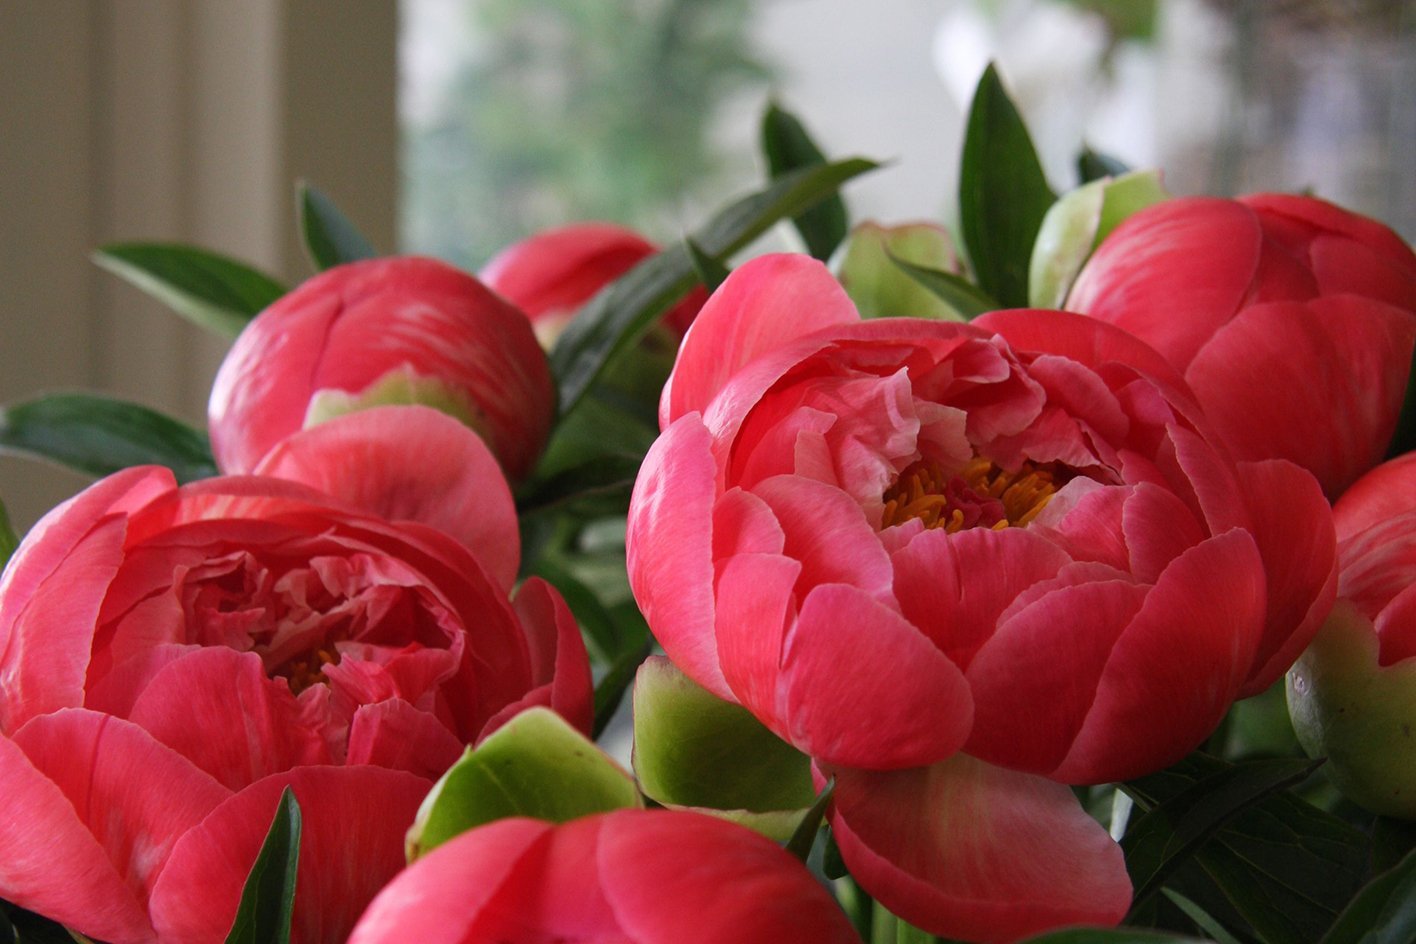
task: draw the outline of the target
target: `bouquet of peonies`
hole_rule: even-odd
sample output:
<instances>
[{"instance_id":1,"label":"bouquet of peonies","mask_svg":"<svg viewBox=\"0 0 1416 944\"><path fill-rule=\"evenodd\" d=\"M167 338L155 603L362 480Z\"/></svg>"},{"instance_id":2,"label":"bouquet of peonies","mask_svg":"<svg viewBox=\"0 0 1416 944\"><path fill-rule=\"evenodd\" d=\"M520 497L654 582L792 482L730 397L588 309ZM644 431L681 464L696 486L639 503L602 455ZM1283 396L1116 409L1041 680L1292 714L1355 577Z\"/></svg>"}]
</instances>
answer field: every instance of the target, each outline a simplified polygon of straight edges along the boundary
<instances>
[{"instance_id":1,"label":"bouquet of peonies","mask_svg":"<svg viewBox=\"0 0 1416 944\"><path fill-rule=\"evenodd\" d=\"M99 250L98 262L235 341L212 388L208 431L97 394L50 394L4 407L0 443L98 476L20 539L0 520L0 941L201 942L679 942L1214 941L1273 944L1416 940L1416 396L1416 255L1385 226L1311 197L1169 198L1157 177L1085 154L1080 188L1054 194L1003 86L990 69L971 107L960 185L960 252L939 224L850 225L838 189L873 163L825 160L799 121L774 106L762 125L772 180L664 249L617 225L575 224L510 246L475 278L431 258L379 257L323 194L304 191L302 229L319 274L292 290L236 261L182 245L121 244ZM632 687L632 771L596 746ZM790 218L810 253L744 255L758 235Z\"/></svg>"}]
</instances>

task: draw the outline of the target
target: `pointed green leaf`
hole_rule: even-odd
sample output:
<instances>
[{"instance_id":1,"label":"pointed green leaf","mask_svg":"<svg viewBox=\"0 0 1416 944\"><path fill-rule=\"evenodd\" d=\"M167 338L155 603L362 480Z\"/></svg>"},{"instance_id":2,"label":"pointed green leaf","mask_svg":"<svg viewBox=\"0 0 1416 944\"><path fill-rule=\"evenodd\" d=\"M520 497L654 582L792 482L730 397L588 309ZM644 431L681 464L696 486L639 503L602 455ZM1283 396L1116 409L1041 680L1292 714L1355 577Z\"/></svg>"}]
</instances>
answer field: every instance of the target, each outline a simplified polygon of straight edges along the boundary
<instances>
[{"instance_id":1,"label":"pointed green leaf","mask_svg":"<svg viewBox=\"0 0 1416 944\"><path fill-rule=\"evenodd\" d=\"M1032 249L1044 215L1056 198L1047 182L1026 127L1003 86L995 67L990 64L978 84L968 117L960 173L960 220L962 237L980 287L1005 307L1023 307L1028 301L1028 270Z\"/></svg>"},{"instance_id":2,"label":"pointed green leaf","mask_svg":"<svg viewBox=\"0 0 1416 944\"><path fill-rule=\"evenodd\" d=\"M1077 158L1077 168L1080 179L1083 184L1106 177L1119 177L1132 169L1124 162L1110 155L1096 151L1088 146L1083 148Z\"/></svg>"},{"instance_id":3,"label":"pointed green leaf","mask_svg":"<svg viewBox=\"0 0 1416 944\"><path fill-rule=\"evenodd\" d=\"M253 317L287 292L286 287L267 275L237 261L194 247L171 244L127 243L104 246L92 254L94 262L166 304L179 314L202 327L228 337L235 337Z\"/></svg>"},{"instance_id":4,"label":"pointed green leaf","mask_svg":"<svg viewBox=\"0 0 1416 944\"><path fill-rule=\"evenodd\" d=\"M340 264L377 257L377 253L372 245L326 194L307 182L302 181L297 184L297 203L300 229L307 252L313 265L321 271Z\"/></svg>"},{"instance_id":5,"label":"pointed green leaf","mask_svg":"<svg viewBox=\"0 0 1416 944\"><path fill-rule=\"evenodd\" d=\"M719 259L709 254L690 237L685 242L698 279L710 293L716 290L726 279L730 273L726 265Z\"/></svg>"},{"instance_id":6,"label":"pointed green leaf","mask_svg":"<svg viewBox=\"0 0 1416 944\"><path fill-rule=\"evenodd\" d=\"M800 120L770 101L761 124L762 149L767 158L771 177L775 180L792 171L818 166L827 163L824 154L815 143ZM823 261L829 258L845 237L848 227L848 219L845 204L839 194L833 194L810 209L794 217L793 222L812 256Z\"/></svg>"},{"instance_id":7,"label":"pointed green leaf","mask_svg":"<svg viewBox=\"0 0 1416 944\"><path fill-rule=\"evenodd\" d=\"M18 545L19 539L14 530L3 502L0 502L0 571L2 571Z\"/></svg>"},{"instance_id":8,"label":"pointed green leaf","mask_svg":"<svg viewBox=\"0 0 1416 944\"><path fill-rule=\"evenodd\" d=\"M1366 834L1288 792L1275 792L1246 809L1216 833L1170 880L1175 888L1243 940L1258 938L1273 944L1309 944L1321 936L1356 891L1365 876L1370 849ZM1124 785L1144 810L1177 798L1205 780L1231 768L1223 761L1197 752L1171 768Z\"/></svg>"},{"instance_id":9,"label":"pointed green leaf","mask_svg":"<svg viewBox=\"0 0 1416 944\"><path fill-rule=\"evenodd\" d=\"M812 804L807 810L785 844L785 849L804 863L810 854L818 833L823 822L835 789L835 780L834 776L829 779Z\"/></svg>"},{"instance_id":10,"label":"pointed green leaf","mask_svg":"<svg viewBox=\"0 0 1416 944\"><path fill-rule=\"evenodd\" d=\"M170 467L180 483L215 475L217 471L206 434L177 420L141 405L92 394L60 392L0 407L0 451L16 451L49 460L99 477L133 465L154 464Z\"/></svg>"},{"instance_id":11,"label":"pointed green leaf","mask_svg":"<svg viewBox=\"0 0 1416 944\"><path fill-rule=\"evenodd\" d=\"M559 386L561 414L569 415L612 359L633 344L652 322L676 302L698 281L686 245L679 243L643 261L630 272L603 289L574 316L549 356L552 372ZM719 212L708 224L692 234L693 241L714 258L729 258L781 219L801 212L838 190L844 182L878 166L869 160L854 159L796 171L779 179L761 191L741 199Z\"/></svg>"},{"instance_id":12,"label":"pointed green leaf","mask_svg":"<svg viewBox=\"0 0 1416 944\"><path fill-rule=\"evenodd\" d=\"M591 814L644 805L632 778L601 750L552 710L535 706L516 715L472 749L444 774L423 802L407 837L406 850L410 862L469 829L510 816L526 816L560 823Z\"/></svg>"},{"instance_id":13,"label":"pointed green leaf","mask_svg":"<svg viewBox=\"0 0 1416 944\"><path fill-rule=\"evenodd\" d=\"M645 795L663 804L709 811L738 811L754 814L792 811L795 816L771 820L789 836L814 798L809 759L775 736L743 707L722 700L696 684L666 658L653 656L640 667L634 690L634 766ZM737 817L743 824L757 827L749 817Z\"/></svg>"},{"instance_id":14,"label":"pointed green leaf","mask_svg":"<svg viewBox=\"0 0 1416 944\"><path fill-rule=\"evenodd\" d=\"M1406 392L1394 434L1387 453L1387 459L1394 458L1416 449L1416 348L1413 348L1412 361L1410 367Z\"/></svg>"},{"instance_id":15,"label":"pointed green leaf","mask_svg":"<svg viewBox=\"0 0 1416 944\"><path fill-rule=\"evenodd\" d=\"M947 305L955 314L958 320L969 320L988 311L997 310L1003 306L978 287L961 277L948 272L917 265L902 259L887 251L890 260L904 272Z\"/></svg>"},{"instance_id":16,"label":"pointed green leaf","mask_svg":"<svg viewBox=\"0 0 1416 944\"><path fill-rule=\"evenodd\" d=\"M302 826L300 808L288 786L283 793L265 840L245 883L234 923L226 939L226 944L289 944Z\"/></svg>"},{"instance_id":17,"label":"pointed green leaf","mask_svg":"<svg viewBox=\"0 0 1416 944\"><path fill-rule=\"evenodd\" d=\"M1323 939L1322 944L1408 944L1416 939L1416 851L1412 851L1396 867L1380 875L1362 889L1343 912Z\"/></svg>"},{"instance_id":18,"label":"pointed green leaf","mask_svg":"<svg viewBox=\"0 0 1416 944\"><path fill-rule=\"evenodd\" d=\"M1142 903L1163 885L1167 877L1227 823L1245 809L1270 794L1305 779L1317 767L1316 763L1295 759L1276 759L1234 765L1201 780L1174 797L1153 807L1129 828L1122 842L1128 870L1135 888L1133 907Z\"/></svg>"}]
</instances>

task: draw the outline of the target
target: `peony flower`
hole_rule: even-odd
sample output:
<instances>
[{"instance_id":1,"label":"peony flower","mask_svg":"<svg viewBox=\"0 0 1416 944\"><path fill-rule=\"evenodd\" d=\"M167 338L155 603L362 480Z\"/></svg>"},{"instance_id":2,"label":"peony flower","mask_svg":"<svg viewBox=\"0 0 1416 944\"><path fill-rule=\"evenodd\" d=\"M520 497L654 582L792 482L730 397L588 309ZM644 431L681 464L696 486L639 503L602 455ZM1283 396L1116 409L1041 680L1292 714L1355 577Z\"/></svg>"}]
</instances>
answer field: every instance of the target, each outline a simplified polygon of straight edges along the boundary
<instances>
[{"instance_id":1,"label":"peony flower","mask_svg":"<svg viewBox=\"0 0 1416 944\"><path fill-rule=\"evenodd\" d=\"M285 786L292 786L306 813L295 941L342 941L368 897L402 865L402 837L433 780L472 742L523 707L545 703L588 730L590 697L589 665L575 621L555 590L535 578L507 599L516 570L516 521L508 489L486 447L461 424L426 407L398 407L360 412L298 434L269 455L269 475L215 478L177 487L168 469L130 468L102 480L47 515L22 542L0 583L0 785L12 814L0 822L0 896L111 944L157 940L222 941L231 924L242 885ZM449 533L422 522L441 519L457 528ZM464 542L493 545L484 559Z\"/></svg>"},{"instance_id":2,"label":"peony flower","mask_svg":"<svg viewBox=\"0 0 1416 944\"><path fill-rule=\"evenodd\" d=\"M529 473L544 446L554 414L555 395L545 357L521 313L467 274L432 258L400 257L374 259L338 266L312 278L262 312L243 331L219 369L208 406L213 451L223 473L250 473L269 450L295 432L346 412L379 404L420 403L435 407L463 421L485 440L511 480L520 480Z\"/></svg>"},{"instance_id":3,"label":"peony flower","mask_svg":"<svg viewBox=\"0 0 1416 944\"><path fill-rule=\"evenodd\" d=\"M661 405L662 435L651 449L634 490L628 528L628 569L635 596L668 656L701 686L744 707L838 781L832 828L851 871L889 909L934 934L1001 941L1067 922L1116 923L1131 895L1119 849L1062 785L1122 780L1167 766L1197 746L1239 696L1260 691L1282 675L1326 615L1334 590L1334 542L1326 504L1312 477L1282 460L1234 466L1212 442L1184 384L1155 353L1119 330L1071 314L1036 311L999 312L968 325L915 319L862 320L825 269L802 256L767 256L741 266L709 301L685 340Z\"/></svg>"},{"instance_id":4,"label":"peony flower","mask_svg":"<svg viewBox=\"0 0 1416 944\"><path fill-rule=\"evenodd\" d=\"M860 941L843 912L804 867L774 843L746 828L712 817L688 812L623 810L556 824L523 818L504 819L468 832L444 844L400 875L374 900L356 926L349 944L523 941L632 941L642 944L845 944Z\"/></svg>"},{"instance_id":5,"label":"peony flower","mask_svg":"<svg viewBox=\"0 0 1416 944\"><path fill-rule=\"evenodd\" d=\"M1416 721L1416 453L1408 453L1373 469L1354 484L1334 506L1339 562L1338 602L1325 626L1288 674L1288 700L1297 735L1310 756L1328 758L1324 769L1344 795L1373 812L1416 820L1416 740L1410 728Z\"/></svg>"},{"instance_id":6,"label":"peony flower","mask_svg":"<svg viewBox=\"0 0 1416 944\"><path fill-rule=\"evenodd\" d=\"M630 229L609 223L586 222L545 230L501 250L479 273L483 282L529 315L543 346L550 348L576 311L605 286L634 268L638 263L658 252L658 247ZM707 296L700 286L665 315L663 321L675 337L682 337Z\"/></svg>"},{"instance_id":7,"label":"peony flower","mask_svg":"<svg viewBox=\"0 0 1416 944\"><path fill-rule=\"evenodd\" d=\"M1238 459L1286 458L1313 472L1331 499L1384 457L1401 407L1416 339L1416 257L1397 235L1381 224L1313 198L1265 194L1238 199L1190 198L1167 201L1132 216L1105 240L1081 272L1065 306L1124 328L1156 348L1184 375L1217 432Z\"/></svg>"}]
</instances>

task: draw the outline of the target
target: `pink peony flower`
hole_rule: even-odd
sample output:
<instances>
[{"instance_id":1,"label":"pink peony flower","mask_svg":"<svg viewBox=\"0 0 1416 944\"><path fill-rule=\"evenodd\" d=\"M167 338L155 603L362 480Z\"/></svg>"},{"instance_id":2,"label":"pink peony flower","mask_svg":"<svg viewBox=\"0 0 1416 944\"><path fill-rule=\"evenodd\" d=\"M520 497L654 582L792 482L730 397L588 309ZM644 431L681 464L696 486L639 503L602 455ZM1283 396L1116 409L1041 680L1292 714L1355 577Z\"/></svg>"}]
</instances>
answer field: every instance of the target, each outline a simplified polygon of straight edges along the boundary
<instances>
[{"instance_id":1,"label":"pink peony flower","mask_svg":"<svg viewBox=\"0 0 1416 944\"><path fill-rule=\"evenodd\" d=\"M1040 311L999 312L970 325L911 319L863 321L822 266L799 256L768 256L741 266L707 303L685 341L661 403L662 434L647 457L631 500L628 567L635 596L668 656L703 687L744 706L838 781L832 824L848 865L871 894L908 920L937 934L1002 941L1063 923L1119 921L1131 895L1120 852L1063 785L1124 779L1164 767L1199 745L1236 697L1260 691L1282 675L1325 617L1334 593L1334 541L1326 504L1312 476L1280 460L1234 466L1212 442L1184 384L1154 352L1122 332L1080 316Z\"/></svg>"},{"instance_id":2,"label":"pink peony flower","mask_svg":"<svg viewBox=\"0 0 1416 944\"><path fill-rule=\"evenodd\" d=\"M419 403L436 407L463 421L484 439L514 482L529 474L546 441L554 414L555 396L546 361L523 314L467 274L435 259L396 256L340 265L309 280L257 316L236 341L217 374L208 409L213 448L220 469L231 474L251 472L265 454L287 436L336 415L378 404Z\"/></svg>"},{"instance_id":3,"label":"pink peony flower","mask_svg":"<svg viewBox=\"0 0 1416 944\"><path fill-rule=\"evenodd\" d=\"M1416 741L1410 730L1416 715L1416 453L1409 453L1373 469L1356 482L1334 506L1339 558L1338 604L1315 640L1290 671L1288 682L1289 707L1301 742L1310 755L1329 759L1324 769L1346 796L1368 809L1386 815L1416 820Z\"/></svg>"},{"instance_id":4,"label":"pink peony flower","mask_svg":"<svg viewBox=\"0 0 1416 944\"><path fill-rule=\"evenodd\" d=\"M577 310L610 282L615 280L658 251L658 247L631 230L611 223L586 222L545 230L501 250L479 273L483 282L529 315L544 346L550 347ZM707 298L700 286L664 316L663 322L677 338L682 336Z\"/></svg>"},{"instance_id":5,"label":"pink peony flower","mask_svg":"<svg viewBox=\"0 0 1416 944\"><path fill-rule=\"evenodd\" d=\"M643 944L843 944L860 941L846 917L821 885L790 855L761 835L723 820L690 812L623 810L557 825L523 818L504 819L463 834L433 851L395 879L369 906L350 939L350 944L528 941L631 941Z\"/></svg>"},{"instance_id":6,"label":"pink peony flower","mask_svg":"<svg viewBox=\"0 0 1416 944\"><path fill-rule=\"evenodd\" d=\"M105 478L47 515L22 542L0 583L0 788L11 813L0 822L0 896L111 944L157 940L222 941L231 924L241 888L285 785L293 786L306 816L295 940L341 942L366 901L402 864L402 838L431 782L473 741L525 706L547 704L586 730L591 719L588 659L570 611L551 586L533 578L508 600L516 569L516 522L508 488L481 440L456 421L427 408L397 407L355 413L287 439L267 460L269 475L215 478L178 488L165 468L134 468ZM459 527L451 534L422 522L439 520ZM485 559L466 543L491 545Z\"/></svg>"},{"instance_id":7,"label":"pink peony flower","mask_svg":"<svg viewBox=\"0 0 1416 944\"><path fill-rule=\"evenodd\" d=\"M1416 255L1387 227L1314 198L1264 194L1239 199L1189 198L1162 202L1127 219L1097 250L1074 284L1065 307L1122 327L1156 348L1184 375L1217 432L1239 459L1287 458L1314 473L1331 499L1384 456L1401 408L1416 338Z\"/></svg>"}]
</instances>

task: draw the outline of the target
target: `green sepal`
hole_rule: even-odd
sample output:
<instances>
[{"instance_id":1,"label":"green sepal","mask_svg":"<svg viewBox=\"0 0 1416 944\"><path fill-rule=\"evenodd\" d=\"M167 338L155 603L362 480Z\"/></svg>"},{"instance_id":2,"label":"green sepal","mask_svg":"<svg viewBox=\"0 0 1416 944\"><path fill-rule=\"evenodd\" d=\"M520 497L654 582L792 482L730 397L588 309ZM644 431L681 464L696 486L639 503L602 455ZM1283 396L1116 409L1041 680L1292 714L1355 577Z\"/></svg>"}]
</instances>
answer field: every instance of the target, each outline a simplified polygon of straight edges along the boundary
<instances>
[{"instance_id":1,"label":"green sepal","mask_svg":"<svg viewBox=\"0 0 1416 944\"><path fill-rule=\"evenodd\" d=\"M289 290L273 278L243 263L199 248L176 244L146 243L107 244L91 255L95 263L162 302L193 323L228 338L237 336L254 316L284 295Z\"/></svg>"},{"instance_id":2,"label":"green sepal","mask_svg":"<svg viewBox=\"0 0 1416 944\"><path fill-rule=\"evenodd\" d=\"M544 707L532 707L514 716L465 755L444 774L423 802L406 838L405 851L410 862L467 830L507 817L524 816L560 823L591 814L625 808L642 807L643 802L630 775L558 714Z\"/></svg>"},{"instance_id":3,"label":"green sepal","mask_svg":"<svg viewBox=\"0 0 1416 944\"><path fill-rule=\"evenodd\" d=\"M291 789L285 787L265 839L245 882L233 925L225 940L227 944L288 944L290 939L302 828L301 811Z\"/></svg>"},{"instance_id":4,"label":"green sepal","mask_svg":"<svg viewBox=\"0 0 1416 944\"><path fill-rule=\"evenodd\" d=\"M932 276L957 273L960 265L952 240L943 226L925 222L886 226L866 221L853 228L846 243L833 264L837 277L863 318L904 316L942 320L963 320L959 311L929 283L903 270L901 259Z\"/></svg>"},{"instance_id":5,"label":"green sepal","mask_svg":"<svg viewBox=\"0 0 1416 944\"><path fill-rule=\"evenodd\" d=\"M947 272L920 266L889 254L890 260L912 279L942 301L954 314L953 320L970 320L986 312L1001 309L1002 305L977 286L960 276Z\"/></svg>"},{"instance_id":6,"label":"green sepal","mask_svg":"<svg viewBox=\"0 0 1416 944\"><path fill-rule=\"evenodd\" d=\"M1032 252L1029 270L1029 306L1044 308L1061 308L1077 276L1095 248L1127 217L1138 211L1168 198L1157 170L1134 171L1117 178L1104 178L1086 184L1062 196L1048 210L1042 221Z\"/></svg>"},{"instance_id":7,"label":"green sepal","mask_svg":"<svg viewBox=\"0 0 1416 944\"><path fill-rule=\"evenodd\" d=\"M980 78L968 115L961 162L959 199L961 234L979 286L1005 307L1024 307L1028 301L1028 265L1042 219L1057 197L1047 182L1028 131L1000 79L995 66L991 63Z\"/></svg>"},{"instance_id":8,"label":"green sepal","mask_svg":"<svg viewBox=\"0 0 1416 944\"><path fill-rule=\"evenodd\" d=\"M815 143L801 121L774 102L770 102L761 122L762 149L767 159L771 176L774 180L792 171L826 164L825 155ZM846 207L839 194L834 194L793 218L793 224L802 237L810 254L821 261L829 259L846 235L849 223Z\"/></svg>"},{"instance_id":9,"label":"green sepal","mask_svg":"<svg viewBox=\"0 0 1416 944\"><path fill-rule=\"evenodd\" d=\"M327 195L306 181L299 181L297 185L297 211L301 235L308 255L315 268L322 271L338 265L375 257L379 255L369 241Z\"/></svg>"},{"instance_id":10,"label":"green sepal","mask_svg":"<svg viewBox=\"0 0 1416 944\"><path fill-rule=\"evenodd\" d=\"M95 394L79 393L54 393L0 407L0 451L14 451L52 461L87 474L102 476L135 465L156 464L170 468L180 484L217 474L207 434L145 406Z\"/></svg>"},{"instance_id":11,"label":"green sepal","mask_svg":"<svg viewBox=\"0 0 1416 944\"><path fill-rule=\"evenodd\" d=\"M775 736L746 709L723 700L694 683L665 657L651 657L640 666L634 689L634 767L645 795L663 805L718 813L782 841L791 836L816 798L808 758Z\"/></svg>"},{"instance_id":12,"label":"green sepal","mask_svg":"<svg viewBox=\"0 0 1416 944\"><path fill-rule=\"evenodd\" d=\"M659 315L663 314L698 282L686 245L682 241L645 260L605 288L576 313L550 353L550 366L560 392L560 414L569 415L612 360L631 346ZM761 191L739 200L717 213L707 225L690 234L693 241L712 257L726 260L781 219L799 213L835 192L844 182L877 166L874 162L858 158L799 170L774 181Z\"/></svg>"}]
</instances>

